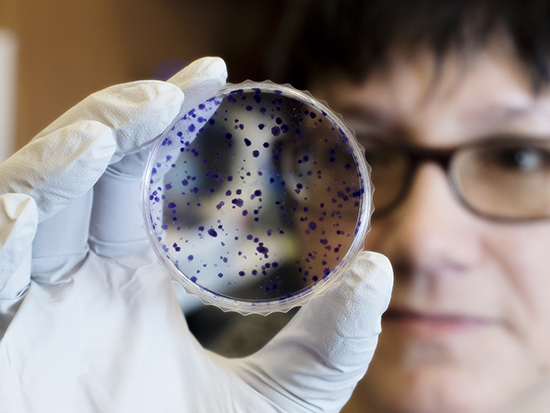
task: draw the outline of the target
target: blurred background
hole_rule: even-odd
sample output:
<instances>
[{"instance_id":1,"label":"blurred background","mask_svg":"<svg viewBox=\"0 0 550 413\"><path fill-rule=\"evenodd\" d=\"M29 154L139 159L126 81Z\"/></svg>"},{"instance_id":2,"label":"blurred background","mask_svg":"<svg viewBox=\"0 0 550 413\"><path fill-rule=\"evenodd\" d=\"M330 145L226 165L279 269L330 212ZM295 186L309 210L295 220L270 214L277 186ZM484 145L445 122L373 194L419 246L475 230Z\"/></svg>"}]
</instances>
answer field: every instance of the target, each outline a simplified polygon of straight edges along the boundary
<instances>
[{"instance_id":1,"label":"blurred background","mask_svg":"<svg viewBox=\"0 0 550 413\"><path fill-rule=\"evenodd\" d=\"M222 0L97 0L84 1L63 0L0 0L0 161L25 144L36 134L68 109L91 93L113 84L142 79L164 79L196 58L208 55L222 56L226 61L229 69L229 82L239 82L246 79L265 80L266 76L262 68L266 50L272 40L286 1Z\"/></svg>"}]
</instances>

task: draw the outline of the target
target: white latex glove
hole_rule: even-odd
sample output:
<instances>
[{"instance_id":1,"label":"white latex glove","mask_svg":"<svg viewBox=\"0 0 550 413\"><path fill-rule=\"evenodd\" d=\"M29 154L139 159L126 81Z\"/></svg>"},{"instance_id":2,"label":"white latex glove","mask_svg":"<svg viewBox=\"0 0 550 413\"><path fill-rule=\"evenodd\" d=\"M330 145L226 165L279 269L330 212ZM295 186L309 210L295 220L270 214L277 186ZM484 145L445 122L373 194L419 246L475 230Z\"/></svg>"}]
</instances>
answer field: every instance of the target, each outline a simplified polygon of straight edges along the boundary
<instances>
[{"instance_id":1,"label":"white latex glove","mask_svg":"<svg viewBox=\"0 0 550 413\"><path fill-rule=\"evenodd\" d=\"M317 298L300 310L288 326L261 351L245 359L227 360L203 350L189 331L174 294L172 282L149 247L138 204L147 144L160 134L180 111L215 93L225 83L226 69L223 60L207 57L190 65L168 82L150 81L120 85L98 92L70 110L0 167L0 315L5 332L0 344L0 410L4 413L27 412L206 412L336 412L343 406L371 360L380 330L380 317L388 303L393 279L387 259L374 253L362 252L341 283L323 297Z\"/></svg>"}]
</instances>

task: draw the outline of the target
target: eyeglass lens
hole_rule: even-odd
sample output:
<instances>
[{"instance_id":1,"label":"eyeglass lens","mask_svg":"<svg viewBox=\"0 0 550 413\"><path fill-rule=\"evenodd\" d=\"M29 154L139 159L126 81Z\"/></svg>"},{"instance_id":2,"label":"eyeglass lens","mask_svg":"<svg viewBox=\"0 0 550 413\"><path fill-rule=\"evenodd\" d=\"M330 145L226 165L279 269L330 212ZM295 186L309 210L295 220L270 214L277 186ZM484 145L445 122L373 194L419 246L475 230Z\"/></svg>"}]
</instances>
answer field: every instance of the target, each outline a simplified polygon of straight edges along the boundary
<instances>
[{"instance_id":1,"label":"eyeglass lens","mask_svg":"<svg viewBox=\"0 0 550 413\"><path fill-rule=\"evenodd\" d=\"M528 220L550 218L550 140L514 139L496 139L463 146L449 152L448 175L451 185L462 203L476 214L494 219L509 220ZM432 160L428 154L424 156L422 162L413 162L411 152L422 150L373 139L362 139L361 143L365 148L366 161L373 167L371 176L375 189L373 201L375 209L374 217L385 215L399 205L406 195L416 167L423 162Z\"/></svg>"}]
</instances>

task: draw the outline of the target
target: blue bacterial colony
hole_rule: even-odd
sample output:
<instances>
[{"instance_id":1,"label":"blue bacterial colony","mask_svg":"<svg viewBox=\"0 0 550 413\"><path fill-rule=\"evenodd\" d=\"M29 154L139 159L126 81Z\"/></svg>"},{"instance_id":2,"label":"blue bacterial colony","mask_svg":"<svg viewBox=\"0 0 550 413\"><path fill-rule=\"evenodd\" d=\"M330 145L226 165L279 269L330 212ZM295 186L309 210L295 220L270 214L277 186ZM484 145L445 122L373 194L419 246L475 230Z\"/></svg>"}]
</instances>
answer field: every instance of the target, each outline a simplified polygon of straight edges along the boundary
<instances>
[{"instance_id":1,"label":"blue bacterial colony","mask_svg":"<svg viewBox=\"0 0 550 413\"><path fill-rule=\"evenodd\" d=\"M330 118L325 111L281 91L251 88L230 90L199 105L180 118L173 128L164 135L152 162L148 187L150 225L163 254L184 277L206 290L221 296L239 300L258 302L287 299L310 289L319 281L327 279L341 263L354 239L361 221L364 186L355 152L351 149L347 136Z\"/></svg>"}]
</instances>

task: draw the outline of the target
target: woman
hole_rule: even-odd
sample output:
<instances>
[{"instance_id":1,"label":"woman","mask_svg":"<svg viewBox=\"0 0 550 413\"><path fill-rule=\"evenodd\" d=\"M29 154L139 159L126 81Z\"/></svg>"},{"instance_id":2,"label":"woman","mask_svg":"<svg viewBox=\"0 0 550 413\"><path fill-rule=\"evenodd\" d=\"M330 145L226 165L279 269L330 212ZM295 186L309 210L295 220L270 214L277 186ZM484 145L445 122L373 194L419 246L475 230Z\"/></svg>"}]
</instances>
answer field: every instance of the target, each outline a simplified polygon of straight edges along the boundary
<instances>
[{"instance_id":1,"label":"woman","mask_svg":"<svg viewBox=\"0 0 550 413\"><path fill-rule=\"evenodd\" d=\"M272 56L273 80L292 83L327 101L354 128L373 169L375 215L364 248L386 254L395 269L393 300L383 319L379 345L367 373L343 412L397 412L440 413L463 412L540 412L550 409L550 301L547 297L550 281L548 276L550 237L550 1L534 1L348 0L303 2L293 5Z\"/></svg>"}]
</instances>

